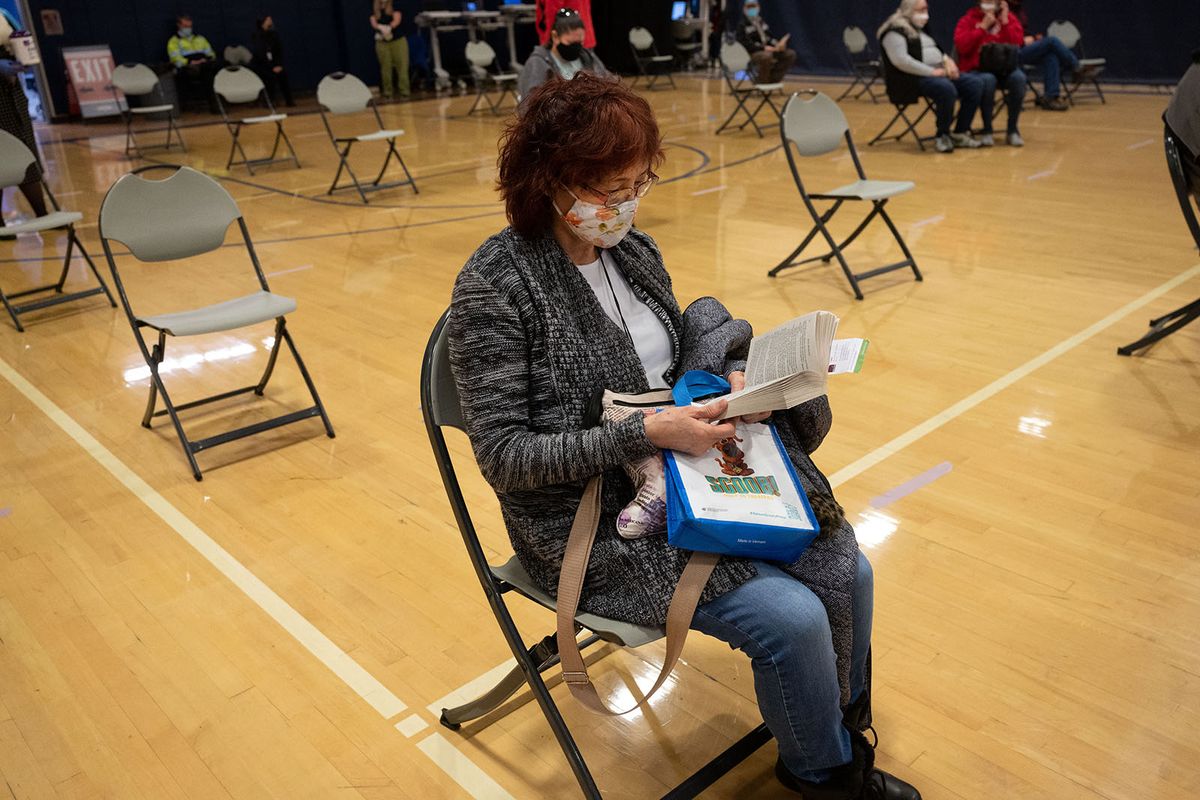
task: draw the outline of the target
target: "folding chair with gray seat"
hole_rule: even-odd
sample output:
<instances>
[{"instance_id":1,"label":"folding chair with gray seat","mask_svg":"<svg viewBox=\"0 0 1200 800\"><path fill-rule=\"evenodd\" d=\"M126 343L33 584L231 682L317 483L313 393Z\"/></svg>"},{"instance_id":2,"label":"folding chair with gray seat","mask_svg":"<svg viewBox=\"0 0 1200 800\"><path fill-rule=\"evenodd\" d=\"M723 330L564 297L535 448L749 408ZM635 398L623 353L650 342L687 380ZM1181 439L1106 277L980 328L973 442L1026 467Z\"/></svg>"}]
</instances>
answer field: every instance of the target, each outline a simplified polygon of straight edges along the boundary
<instances>
[{"instance_id":1,"label":"folding chair with gray seat","mask_svg":"<svg viewBox=\"0 0 1200 800\"><path fill-rule=\"evenodd\" d=\"M853 94L853 99L859 99L865 94L869 96L873 103L878 103L878 98L872 87L882 75L880 60L871 56L869 41L862 29L856 26L849 26L843 30L843 42L846 49L848 61L854 80L837 99L839 102ZM861 86L856 93L855 88Z\"/></svg>"},{"instance_id":2,"label":"folding chair with gray seat","mask_svg":"<svg viewBox=\"0 0 1200 800\"><path fill-rule=\"evenodd\" d=\"M317 88L317 98L323 122L339 158L339 166L327 194L354 187L364 203L368 203L367 192L410 185L416 195L419 191L414 180L396 147L396 139L405 133L403 129L386 129L370 90L360 79L349 73L335 72L322 79ZM348 161L353 145L358 142L386 142L388 149L383 163L375 179L364 186L358 179ZM329 116L358 113L370 107L379 130L360 135L339 137L334 133ZM406 180L382 183L393 156L405 173ZM353 183L338 185L343 169L349 176Z\"/></svg>"},{"instance_id":3,"label":"folding chair with gray seat","mask_svg":"<svg viewBox=\"0 0 1200 800\"><path fill-rule=\"evenodd\" d=\"M255 166L265 166L276 162L291 161L300 169L300 163L283 127L287 114L276 112L260 77L247 66L230 66L222 69L215 75L213 88L222 117L232 138L226 169L245 165L252 176ZM269 157L253 159L248 158L240 139L243 128L273 123L276 131L271 153ZM255 103L261 100L266 103L268 114L235 119L231 119L226 108L226 104L240 104ZM289 157L277 158L281 141L286 146ZM234 160L239 153L240 159Z\"/></svg>"},{"instance_id":4,"label":"folding chair with gray seat","mask_svg":"<svg viewBox=\"0 0 1200 800\"><path fill-rule=\"evenodd\" d=\"M172 133L178 139L178 147L186 153L187 148L176 122L177 110L173 103L166 103L158 76L146 65L138 63L125 63L114 68L110 80L114 98L119 90L126 98L126 108L123 114L126 125L125 155L129 156L131 151L140 159L144 150L157 149L172 150ZM133 126L134 118L154 114L163 114L166 118L166 140L163 144L141 145L137 140ZM134 107L127 101L132 97L136 97L145 104Z\"/></svg>"},{"instance_id":5,"label":"folding chair with gray seat","mask_svg":"<svg viewBox=\"0 0 1200 800\"><path fill-rule=\"evenodd\" d=\"M25 332L18 316L32 311L81 299L102 293L106 295L111 306L116 304L97 268L79 239L74 224L83 218L81 213L61 210L37 164L37 159L21 140L6 131L0 130L0 189L24 183L31 165L37 170L40 183L53 209L50 213L24 222L0 227L0 236L15 236L28 233L38 233L63 228L67 234L67 246L61 273L57 282L7 294L0 287L0 299L18 331ZM76 248L82 256L100 285L94 288L68 293L63 292L70 268L72 255ZM47 292L54 292L50 296L15 305L10 301Z\"/></svg>"},{"instance_id":6,"label":"folding chair with gray seat","mask_svg":"<svg viewBox=\"0 0 1200 800\"><path fill-rule=\"evenodd\" d=\"M203 479L194 454L208 448L319 415L330 438L335 434L315 387L286 326L286 315L297 309L295 300L271 292L238 206L222 185L192 168L167 165L145 166L119 179L107 192L100 209L99 230L105 254L137 344L150 372L150 392L141 425L150 429L153 418L168 414L196 480ZM135 312L122 281L110 242L121 242L139 262L176 261L222 249L229 226L236 221L256 276L259 291L202 307L150 315ZM274 339L263 374L256 384L177 405L170 399L159 369L165 358L166 336L180 337L230 331L274 319ZM195 441L187 437L177 412L251 392L261 397L274 370L282 341L287 344L314 403L309 407ZM148 180L139 173L155 170L177 170L164 180ZM181 293L197 285L210 269L192 271L196 274ZM157 343L149 348L143 329L157 331ZM155 412L156 399L161 393L164 409Z\"/></svg>"},{"instance_id":7,"label":"folding chair with gray seat","mask_svg":"<svg viewBox=\"0 0 1200 800\"><path fill-rule=\"evenodd\" d=\"M873 138L868 142L868 146L873 146L881 142L901 141L910 134L923 152L925 148L925 142L934 140L937 136L922 136L916 128L927 116L935 111L932 101L918 94L908 97L895 97L889 89L887 93L889 102L894 106L895 113L885 127ZM881 65L886 84L887 69L891 69L886 60L882 58ZM909 116L909 110L914 106L923 109L914 118ZM890 136L889 132L899 124L899 132Z\"/></svg>"},{"instance_id":8,"label":"folding chair with gray seat","mask_svg":"<svg viewBox=\"0 0 1200 800\"><path fill-rule=\"evenodd\" d=\"M253 60L253 55L251 51L243 45L228 45L223 52L223 58L227 65L234 66L245 66L250 65Z\"/></svg>"},{"instance_id":9,"label":"folding chair with gray seat","mask_svg":"<svg viewBox=\"0 0 1200 800\"><path fill-rule=\"evenodd\" d=\"M666 78L672 88L676 88L673 80L672 71L674 56L660 54L652 34L644 27L632 27L628 34L628 39L635 62L639 72L629 86L635 86L639 78L645 78L647 82L646 90L653 90L660 79Z\"/></svg>"},{"instance_id":10,"label":"folding chair with gray seat","mask_svg":"<svg viewBox=\"0 0 1200 800\"><path fill-rule=\"evenodd\" d=\"M1048 26L1046 35L1056 37L1069 49L1075 52L1078 58L1080 69L1068 80L1063 80L1063 88L1068 101L1074 106L1077 97L1084 98L1094 94L1103 104L1107 103L1100 85L1098 78L1106 66L1106 58L1086 58L1082 43L1082 35L1077 26L1070 21L1056 20Z\"/></svg>"},{"instance_id":11,"label":"folding chair with gray seat","mask_svg":"<svg viewBox=\"0 0 1200 800\"><path fill-rule=\"evenodd\" d=\"M715 132L721 134L741 112L747 119L736 128L740 131L748 124L753 126L759 136L763 138L763 129L777 125L781 111L774 101L776 96L782 96L783 83L758 84L748 72L751 62L750 55L743 45L737 42L723 42L720 52L719 61L724 79L736 104L730 115ZM768 104L776 116L776 121L761 126L756 119L760 111ZM751 111L749 105L754 99L758 99L758 105Z\"/></svg>"},{"instance_id":12,"label":"folding chair with gray seat","mask_svg":"<svg viewBox=\"0 0 1200 800\"><path fill-rule=\"evenodd\" d=\"M586 798L600 799L601 793L541 674L559 663L557 634L548 635L532 646L527 646L508 609L503 595L513 591L550 610L557 608L555 599L539 588L514 556L501 566L490 565L477 534L458 481L443 431L444 427L466 431L456 386L449 364L446 311L433 330L424 355L420 387L422 411L437 465L465 547L492 611L517 664L495 687L470 703L440 712L443 726L458 731L462 724L489 714L527 684L553 732ZM773 737L762 723L664 796L674 800L696 797ZM665 637L664 629L639 626L582 612L575 617L577 626L591 633L578 643L581 650L602 641L633 649Z\"/></svg>"},{"instance_id":13,"label":"folding chair with gray seat","mask_svg":"<svg viewBox=\"0 0 1200 800\"><path fill-rule=\"evenodd\" d=\"M855 147L846 118L835 102L823 93L808 90L806 99L794 93L785 106L781 129L782 142L796 186L815 224L799 246L781 263L769 271L768 275L774 277L784 269L819 260L828 263L836 257L857 299L864 299L858 283L862 280L899 269L910 268L918 282L923 278L910 251L885 209L889 199L912 190L916 184L910 181L880 181L867 179ZM850 269L843 252L867 227L877 215L884 220L904 255L905 260L857 273ZM823 156L840 148L843 143L847 146L858 175L857 181L830 191L810 194L805 187L797 165L797 155L807 157ZM843 242L837 243L827 225L845 202L871 202L872 210ZM796 260L819 233L831 249L827 254L801 260ZM823 213L818 213L813 201L832 201L833 205Z\"/></svg>"},{"instance_id":14,"label":"folding chair with gray seat","mask_svg":"<svg viewBox=\"0 0 1200 800\"><path fill-rule=\"evenodd\" d=\"M469 115L485 109L480 108L481 101L485 101L492 114L499 114L503 107L506 96L511 96L513 100L512 108L516 108L516 89L519 76L516 72L498 72L496 52L487 42L481 40L466 43L465 53L471 72L476 91L474 102L467 113ZM493 89L497 94L493 98Z\"/></svg>"},{"instance_id":15,"label":"folding chair with gray seat","mask_svg":"<svg viewBox=\"0 0 1200 800\"><path fill-rule=\"evenodd\" d=\"M700 40L703 34L703 24L700 19L691 17L671 21L671 31L677 60L680 66L686 69L690 69L697 64L703 45Z\"/></svg>"}]
</instances>

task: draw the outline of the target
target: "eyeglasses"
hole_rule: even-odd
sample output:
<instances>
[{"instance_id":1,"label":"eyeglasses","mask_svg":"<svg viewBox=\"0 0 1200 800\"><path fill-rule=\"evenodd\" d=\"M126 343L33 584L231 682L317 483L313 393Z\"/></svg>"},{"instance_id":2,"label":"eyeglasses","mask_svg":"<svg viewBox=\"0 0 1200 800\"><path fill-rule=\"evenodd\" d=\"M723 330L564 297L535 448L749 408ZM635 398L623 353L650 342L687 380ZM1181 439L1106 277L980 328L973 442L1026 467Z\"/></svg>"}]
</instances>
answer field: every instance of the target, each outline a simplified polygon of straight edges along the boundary
<instances>
[{"instance_id":1,"label":"eyeglasses","mask_svg":"<svg viewBox=\"0 0 1200 800\"><path fill-rule=\"evenodd\" d=\"M643 198L660 179L655 173L649 172L645 178L639 181L631 188L619 189L607 192L603 192L584 184L579 184L582 188L597 198L600 205L610 208L614 208L635 198Z\"/></svg>"}]
</instances>

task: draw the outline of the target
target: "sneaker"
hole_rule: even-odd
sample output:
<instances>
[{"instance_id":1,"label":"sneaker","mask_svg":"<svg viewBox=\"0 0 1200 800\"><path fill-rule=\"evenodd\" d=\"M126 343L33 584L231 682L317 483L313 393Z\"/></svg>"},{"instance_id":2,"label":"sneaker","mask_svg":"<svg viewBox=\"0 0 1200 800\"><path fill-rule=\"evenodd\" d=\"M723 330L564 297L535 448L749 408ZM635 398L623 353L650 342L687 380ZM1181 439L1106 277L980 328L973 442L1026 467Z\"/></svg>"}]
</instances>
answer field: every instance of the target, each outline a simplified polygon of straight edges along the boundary
<instances>
[{"instance_id":1,"label":"sneaker","mask_svg":"<svg viewBox=\"0 0 1200 800\"><path fill-rule=\"evenodd\" d=\"M980 135L978 139L981 147L993 147L995 144L994 133L988 132Z\"/></svg>"},{"instance_id":2,"label":"sneaker","mask_svg":"<svg viewBox=\"0 0 1200 800\"><path fill-rule=\"evenodd\" d=\"M949 153L954 151L954 144L949 135L944 134L936 137L934 143L935 150L939 153Z\"/></svg>"},{"instance_id":3,"label":"sneaker","mask_svg":"<svg viewBox=\"0 0 1200 800\"><path fill-rule=\"evenodd\" d=\"M1009 132L1006 136L1006 141L1009 146L1014 147L1024 147L1024 142L1022 136L1017 132Z\"/></svg>"},{"instance_id":4,"label":"sneaker","mask_svg":"<svg viewBox=\"0 0 1200 800\"><path fill-rule=\"evenodd\" d=\"M1042 109L1054 111L1066 111L1070 108L1070 104L1065 98L1059 97L1047 97L1043 96L1038 99L1036 104Z\"/></svg>"},{"instance_id":5,"label":"sneaker","mask_svg":"<svg viewBox=\"0 0 1200 800\"><path fill-rule=\"evenodd\" d=\"M972 149L978 148L982 146L980 141L972 136L970 132L954 133L950 135L954 146L963 148Z\"/></svg>"}]
</instances>

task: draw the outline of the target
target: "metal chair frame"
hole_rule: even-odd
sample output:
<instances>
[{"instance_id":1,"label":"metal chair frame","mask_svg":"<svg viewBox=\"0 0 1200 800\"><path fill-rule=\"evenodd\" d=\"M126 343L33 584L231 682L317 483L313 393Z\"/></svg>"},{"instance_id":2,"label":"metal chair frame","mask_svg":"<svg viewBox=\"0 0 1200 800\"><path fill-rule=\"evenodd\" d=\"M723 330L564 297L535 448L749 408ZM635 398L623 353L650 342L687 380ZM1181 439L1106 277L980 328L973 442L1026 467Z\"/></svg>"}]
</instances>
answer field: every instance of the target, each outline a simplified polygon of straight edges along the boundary
<instances>
[{"instance_id":1,"label":"metal chair frame","mask_svg":"<svg viewBox=\"0 0 1200 800\"><path fill-rule=\"evenodd\" d=\"M531 646L526 644L508 609L504 596L512 591L552 610L555 605L550 597L536 597L503 578L489 563L474 527L444 437L443 428L465 429L454 381L449 364L447 337L448 310L435 325L424 354L420 386L422 411L429 438L447 496L470 560L492 611L517 664L495 687L475 700L453 709L442 709L440 722L455 732L467 721L478 719L494 711L526 684L550 727L578 783L583 796L591 800L603 797L589 768L541 674L559 663L556 633L547 636ZM772 738L765 724L759 725L663 796L663 800L679 800L696 797ZM579 615L576 628L593 631L579 643L582 650L604 640L624 647L629 645L597 616ZM595 631L580 623L580 619L595 627ZM666 635L659 630L650 639Z\"/></svg>"},{"instance_id":2,"label":"metal chair frame","mask_svg":"<svg viewBox=\"0 0 1200 800\"><path fill-rule=\"evenodd\" d=\"M287 115L277 113L261 80L248 66L234 66L222 69L216 75L232 70L244 70L256 79L260 87L258 94L253 98L244 101L227 99L214 85L213 89L222 118L232 139L225 169L229 170L236 166L245 166L251 175L255 174L254 170L255 166L263 167L275 163L292 161L299 170L301 165L283 126ZM262 158L250 159L243 148L240 138L243 128L258 125L267 120L250 121L256 118L231 119L225 105L252 103L260 101L265 102L268 112L267 117L279 116L281 118L268 120L275 124L275 136L270 156ZM277 157L281 141L285 146L289 155L285 157Z\"/></svg>"},{"instance_id":3,"label":"metal chair frame","mask_svg":"<svg viewBox=\"0 0 1200 800\"><path fill-rule=\"evenodd\" d=\"M1200 247L1200 221L1197 217L1196 206L1200 206L1200 166L1193 161L1185 163L1186 150L1181 153L1181 144L1169 126L1164 126L1164 148L1171 180L1186 223L1198 247ZM1159 317L1150 320L1149 325L1150 330L1141 338L1116 350L1119 355L1128 356L1155 343L1200 318L1200 298Z\"/></svg>"},{"instance_id":4,"label":"metal chair frame","mask_svg":"<svg viewBox=\"0 0 1200 800\"><path fill-rule=\"evenodd\" d=\"M477 112L488 110L494 115L499 115L503 111L516 109L518 99L516 92L519 75L515 73L500 73L495 52L491 50L491 60L486 64L474 61L469 56L467 58L476 92L475 100L467 113L468 117ZM487 45L487 50L492 48L485 41L467 43L469 48L482 44ZM512 97L512 106L506 110L504 104L506 97ZM480 108L481 101L486 101L487 109ZM491 89L498 89L498 95L494 98Z\"/></svg>"},{"instance_id":5,"label":"metal chair frame","mask_svg":"<svg viewBox=\"0 0 1200 800\"><path fill-rule=\"evenodd\" d=\"M118 87L115 82L109 84L119 109L121 105L116 91L121 91L126 97L125 108L121 111L126 127L126 136L124 150L124 156L129 157L132 150L136 158L144 158L143 152L150 150L164 150L169 152L172 148L172 134L178 139L178 147L183 152L187 152L187 147L177 123L178 107L167 103L161 84L155 75L155 85L148 92L136 92L132 86ZM134 118L153 113L165 113L167 122L165 143L144 145L137 141L133 125ZM129 96L144 97L149 95L160 100L156 105L172 105L170 110L137 113L128 103ZM142 67L149 71L149 67L139 63L125 63L119 67L133 68Z\"/></svg>"},{"instance_id":6,"label":"metal chair frame","mask_svg":"<svg viewBox=\"0 0 1200 800\"><path fill-rule=\"evenodd\" d=\"M751 124L760 138L764 136L763 130L777 125L782 112L775 102L775 98L782 95L782 88L773 88L765 89L753 81L749 72L750 66L748 56L744 67L737 69L727 63L724 52L717 56L722 74L736 105L728 117L714 133L718 136L730 126L740 113L745 115L747 119L735 128L739 131ZM760 125L757 120L758 115L768 104L775 114L776 121ZM759 104L751 111L748 104L757 96ZM743 74L743 78L735 79L738 72Z\"/></svg>"},{"instance_id":7,"label":"metal chair frame","mask_svg":"<svg viewBox=\"0 0 1200 800\"><path fill-rule=\"evenodd\" d=\"M259 380L254 384L179 404L172 403L158 366L165 360L167 331L156 327L135 315L122 281L110 243L104 231L104 207L112 193L124 180L151 170L188 169L175 165L147 165L132 172L110 187L101 206L100 221L101 242L123 307L141 354L150 372L151 385L141 425L150 430L154 417L169 416L195 479L200 482L203 477L195 454L212 447L313 417L321 417L328 438L335 438L335 433L315 386L287 328L285 316L276 317L273 342L265 368ZM282 341L286 343L313 401L313 406L197 440L188 438L180 419L179 412L251 392L262 397L274 370ZM267 293L270 289L244 220L239 212L236 221L260 287ZM143 331L146 327L157 331L157 342L149 347ZM155 411L158 394L162 397L163 409Z\"/></svg>"},{"instance_id":8,"label":"metal chair frame","mask_svg":"<svg viewBox=\"0 0 1200 800\"><path fill-rule=\"evenodd\" d=\"M115 307L116 303L94 262L79 239L74 222L65 223L68 242L61 272L57 282L6 294L0 286L0 300L18 332L25 332L19 316L41 309L79 300L102 293L107 297L111 306ZM80 252L99 285L92 288L75 292L64 293L65 284L70 270L73 252L76 248ZM8 133L0 131L0 135L7 137L17 144L29 155L24 165L14 164L5 166L15 172L27 172L29 164L37 164L37 159L20 140ZM52 192L39 165L36 169L40 185L49 200L55 213L62 210ZM51 296L38 298L18 305L10 301L39 294L53 291ZM0 228L0 235L4 234L6 228Z\"/></svg>"},{"instance_id":9,"label":"metal chair frame","mask_svg":"<svg viewBox=\"0 0 1200 800\"><path fill-rule=\"evenodd\" d=\"M818 193L809 193L805 187L798 168L794 142L789 138L787 128L787 112L792 103L799 102L799 94L816 97L820 92L809 90L791 95L785 108L781 126L781 140L794 181L804 203L814 222L814 226L790 255L768 272L768 277L775 277L784 269L817 261L827 263L836 258L858 301L864 298L858 282L872 277L901 269L910 268L916 281L923 281L923 277L913 256L885 208L890 198L871 199L872 209L853 231L839 244L828 229L829 223L845 202L855 200L862 202L866 199ZM851 270L843 252L868 226L877 216L884 221L905 257L903 260L857 273ZM819 233L831 249L826 254L800 260L796 260ZM859 179L868 181L847 124L843 135ZM822 213L818 212L814 201L832 201L832 206Z\"/></svg>"},{"instance_id":10,"label":"metal chair frame","mask_svg":"<svg viewBox=\"0 0 1200 800\"><path fill-rule=\"evenodd\" d=\"M864 94L868 95L873 103L878 103L878 96L872 87L882 76L880 60L871 56L869 41L861 29L856 26L850 26L843 31L843 39L846 49L847 62L854 80L835 101L840 102L853 94L853 99L861 99ZM862 46L857 50L851 47L851 41L860 42ZM856 93L854 89L861 86Z\"/></svg>"},{"instance_id":11,"label":"metal chair frame","mask_svg":"<svg viewBox=\"0 0 1200 800\"><path fill-rule=\"evenodd\" d=\"M374 180L366 184L361 183L349 163L349 158L353 145L362 140L358 137L338 137L335 133L329 118L330 115L353 112L336 112L322 104L317 98L322 120L331 142L339 158L339 165L329 189L327 195L352 188L356 190L364 204L370 204L366 193L410 185L415 195L420 193L412 175L396 147L396 140L400 134L383 139L387 144L387 152L382 165ZM405 174L405 180L384 183L383 179L394 156ZM369 107L380 131L386 130L377 104L374 97L370 97L364 107ZM349 175L351 183L339 184L343 171ZM341 75L343 80L353 76L348 73L333 73L325 79Z\"/></svg>"},{"instance_id":12,"label":"metal chair frame","mask_svg":"<svg viewBox=\"0 0 1200 800\"><path fill-rule=\"evenodd\" d=\"M1107 103L1106 99L1098 79L1100 73L1106 67L1106 60L1101 58L1088 58L1084 50L1082 34L1074 23L1066 20L1054 20L1047 29L1047 36L1057 36L1068 48L1075 52L1082 66L1098 66L1097 72L1086 79L1080 79L1078 73L1073 74L1070 80L1063 80L1062 88L1070 105L1075 106L1077 97L1084 99L1093 95L1097 97L1103 105ZM1090 91L1087 84L1091 84Z\"/></svg>"},{"instance_id":13,"label":"metal chair frame","mask_svg":"<svg viewBox=\"0 0 1200 800\"><path fill-rule=\"evenodd\" d=\"M930 114L934 112L933 103L927 98L923 97L912 103L901 103L891 102L896 112L884 128L872 139L868 142L868 146L873 146L881 142L899 142L909 135L913 137L921 151L926 151L925 143L933 140L937 136L922 136L917 130L917 126ZM908 111L914 104L919 106L923 101L924 107L915 118L910 118ZM902 125L898 134L888 135L891 130L899 121Z\"/></svg>"},{"instance_id":14,"label":"metal chair frame","mask_svg":"<svg viewBox=\"0 0 1200 800\"><path fill-rule=\"evenodd\" d=\"M635 27L629 31L629 43L632 54L639 71L634 77L630 84L631 89L636 86L638 79L646 78L646 90L653 91L660 80L665 78L672 89L677 88L673 78L672 70L668 69L664 72L654 71L655 66L660 64L672 67L675 58L662 56L652 35L645 28ZM634 37L637 30L645 31L650 38L648 47L640 48L634 43Z\"/></svg>"}]
</instances>

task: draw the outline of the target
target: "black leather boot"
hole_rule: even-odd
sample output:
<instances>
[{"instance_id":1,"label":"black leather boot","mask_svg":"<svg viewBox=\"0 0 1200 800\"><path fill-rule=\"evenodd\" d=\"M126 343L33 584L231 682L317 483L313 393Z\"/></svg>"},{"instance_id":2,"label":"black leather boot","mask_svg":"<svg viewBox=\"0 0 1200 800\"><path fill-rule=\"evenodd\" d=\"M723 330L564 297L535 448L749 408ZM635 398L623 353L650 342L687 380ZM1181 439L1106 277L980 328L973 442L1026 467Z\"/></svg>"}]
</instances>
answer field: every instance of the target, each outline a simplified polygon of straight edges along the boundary
<instances>
[{"instance_id":1,"label":"black leather boot","mask_svg":"<svg viewBox=\"0 0 1200 800\"><path fill-rule=\"evenodd\" d=\"M802 780L793 775L779 759L776 765L776 776L782 785L798 793L806 800L921 800L921 795L917 789L901 779L874 767L874 748L860 732L851 729L852 758L851 762L835 769L830 780L822 783L814 783Z\"/></svg>"}]
</instances>

